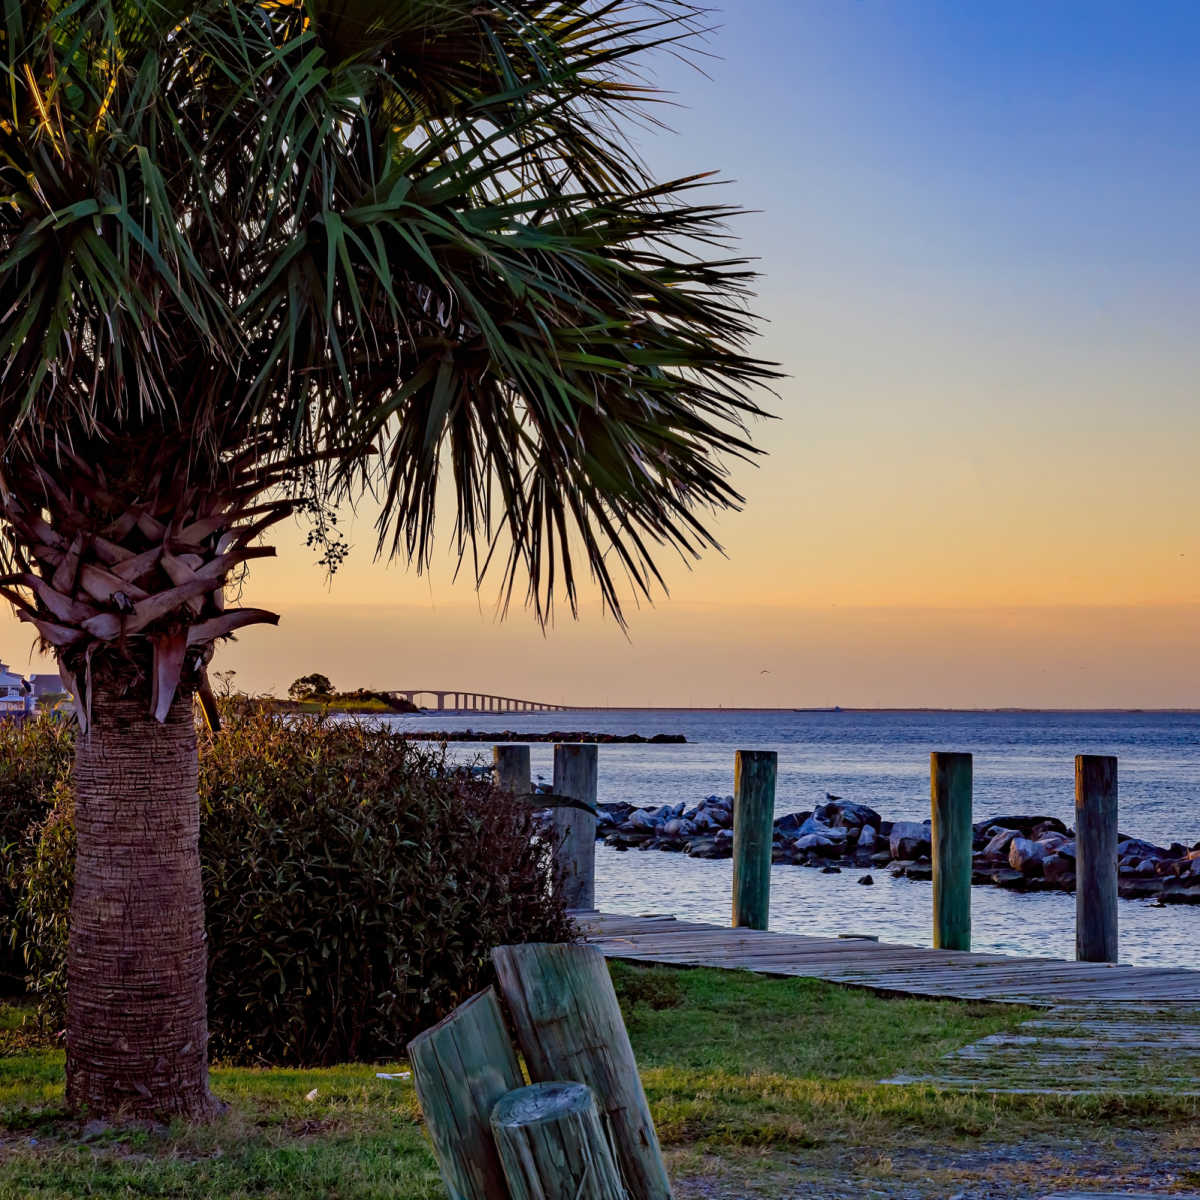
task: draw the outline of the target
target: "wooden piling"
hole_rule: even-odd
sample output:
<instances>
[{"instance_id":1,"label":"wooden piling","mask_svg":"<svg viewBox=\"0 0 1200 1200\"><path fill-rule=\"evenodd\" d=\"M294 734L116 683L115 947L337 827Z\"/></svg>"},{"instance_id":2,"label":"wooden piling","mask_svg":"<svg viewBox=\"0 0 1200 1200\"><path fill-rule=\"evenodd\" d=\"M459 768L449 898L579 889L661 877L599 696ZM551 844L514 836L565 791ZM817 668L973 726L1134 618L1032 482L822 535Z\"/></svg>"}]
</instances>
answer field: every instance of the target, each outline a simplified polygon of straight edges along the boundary
<instances>
[{"instance_id":1,"label":"wooden piling","mask_svg":"<svg viewBox=\"0 0 1200 1200\"><path fill-rule=\"evenodd\" d=\"M933 946L937 948L968 951L971 945L971 889L973 842L972 810L973 762L970 753L934 752L931 756L931 829L933 908Z\"/></svg>"},{"instance_id":2,"label":"wooden piling","mask_svg":"<svg viewBox=\"0 0 1200 1200\"><path fill-rule=\"evenodd\" d=\"M609 1130L618 1166L631 1200L671 1200L671 1191L659 1144L613 985L603 956L595 947L570 944L528 944L498 947L492 954L500 990L512 1020L515 1037L532 1080L542 1083L569 1078L589 1085Z\"/></svg>"},{"instance_id":3,"label":"wooden piling","mask_svg":"<svg viewBox=\"0 0 1200 1200\"><path fill-rule=\"evenodd\" d=\"M534 1084L507 1094L496 1105L491 1118L491 1126L511 1200L628 1200L602 1125L593 1093L585 1084L574 1082L548 1082Z\"/></svg>"},{"instance_id":4,"label":"wooden piling","mask_svg":"<svg viewBox=\"0 0 1200 1200\"><path fill-rule=\"evenodd\" d=\"M437 1025L415 1037L407 1047L415 1087L443 1179L455 1200L510 1200L490 1124L493 1107L506 1094L522 1086L523 1079L494 990L490 988L468 1000Z\"/></svg>"},{"instance_id":5,"label":"wooden piling","mask_svg":"<svg viewBox=\"0 0 1200 1200\"><path fill-rule=\"evenodd\" d=\"M552 823L556 838L555 862L567 909L595 911L595 855L596 817L589 812L567 808L554 809ZM553 790L556 794L584 801L593 806L597 799L598 749L596 744L569 743L554 745Z\"/></svg>"},{"instance_id":6,"label":"wooden piling","mask_svg":"<svg viewBox=\"0 0 1200 1200\"><path fill-rule=\"evenodd\" d=\"M768 925L777 761L777 753L773 751L741 750L736 752L733 822L733 877L732 926L766 930Z\"/></svg>"},{"instance_id":7,"label":"wooden piling","mask_svg":"<svg viewBox=\"0 0 1200 1200\"><path fill-rule=\"evenodd\" d=\"M1079 755L1075 759L1076 891L1077 926L1076 933L1076 952L1078 961L1116 962L1118 958L1118 879L1117 856L1118 832L1118 759L1110 756Z\"/></svg>"},{"instance_id":8,"label":"wooden piling","mask_svg":"<svg viewBox=\"0 0 1200 1200\"><path fill-rule=\"evenodd\" d=\"M497 787L514 795L528 795L531 789L530 749L528 745L505 744L493 746L494 774L494 781Z\"/></svg>"}]
</instances>

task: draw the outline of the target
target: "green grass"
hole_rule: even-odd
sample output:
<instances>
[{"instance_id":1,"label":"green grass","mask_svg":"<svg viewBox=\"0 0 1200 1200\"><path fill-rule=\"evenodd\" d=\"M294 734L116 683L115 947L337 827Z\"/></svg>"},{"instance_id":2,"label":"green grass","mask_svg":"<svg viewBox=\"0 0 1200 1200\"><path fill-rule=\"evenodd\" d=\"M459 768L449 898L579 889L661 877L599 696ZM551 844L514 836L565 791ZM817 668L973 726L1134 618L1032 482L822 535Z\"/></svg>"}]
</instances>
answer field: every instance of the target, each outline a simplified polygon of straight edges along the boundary
<instances>
[{"instance_id":1,"label":"green grass","mask_svg":"<svg viewBox=\"0 0 1200 1200\"><path fill-rule=\"evenodd\" d=\"M1012 1029L1035 1012L1025 1007L876 996L807 979L772 979L741 972L638 967L617 963L612 967L658 1129L665 1143L718 1152L734 1147L778 1148L872 1144L879 1147L917 1135L936 1139L985 1137L1012 1140L1043 1133L1082 1132L1097 1122L1189 1121L1200 1112L1195 1098L1127 1093L1106 1096L1002 1095L953 1092L926 1085L892 1086L877 1082L891 1076L933 1074L944 1054L993 1033Z\"/></svg>"},{"instance_id":2,"label":"green grass","mask_svg":"<svg viewBox=\"0 0 1200 1200\"><path fill-rule=\"evenodd\" d=\"M889 1148L1018 1140L1152 1119L1158 1130L1184 1128L1196 1119L1196 1104L1169 1096L1092 1098L964 1095L926 1087L887 1087L876 1081L897 1073L921 1074L951 1049L1014 1025L1030 1014L1026 1009L913 999L887 999L810 980L775 980L738 972L614 966L613 972L662 1140L679 1175L718 1171L744 1189L776 1187L781 1163L830 1161L871 1146L873 1170L887 1174ZM311 1071L213 1068L213 1089L231 1108L208 1127L106 1131L83 1139L81 1123L62 1112L63 1056L53 1039L39 1033L28 1009L0 1006L0 1200L12 1197L327 1197L420 1200L445 1196L423 1134L411 1081L379 1081L375 1071L402 1069L363 1064Z\"/></svg>"}]
</instances>

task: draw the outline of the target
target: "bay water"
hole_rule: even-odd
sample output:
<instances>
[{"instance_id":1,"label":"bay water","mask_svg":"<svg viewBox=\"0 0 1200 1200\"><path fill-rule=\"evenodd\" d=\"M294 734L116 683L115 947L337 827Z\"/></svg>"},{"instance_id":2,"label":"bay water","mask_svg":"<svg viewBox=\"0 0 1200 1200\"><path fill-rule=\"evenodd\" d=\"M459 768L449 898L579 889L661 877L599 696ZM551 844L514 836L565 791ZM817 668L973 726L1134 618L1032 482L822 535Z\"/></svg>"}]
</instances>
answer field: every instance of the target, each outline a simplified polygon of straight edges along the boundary
<instances>
[{"instance_id":1,"label":"bay water","mask_svg":"<svg viewBox=\"0 0 1200 1200\"><path fill-rule=\"evenodd\" d=\"M402 729L488 731L500 742L520 732L683 733L686 745L609 744L599 746L599 801L657 805L732 793L735 750L773 748L779 756L776 814L814 809L829 793L871 805L886 819L925 820L929 814L929 752L937 749L974 754L974 819L1012 814L1048 814L1073 825L1074 756L1081 753L1119 756L1120 832L1162 844L1200 842L1200 712L717 711L604 709L543 713L432 713L392 718ZM931 884L891 878L886 869L826 875L810 868L777 864L772 875L771 928L820 936L867 932L887 941L923 946L931 944ZM597 906L606 912L662 913L723 924L729 922L732 864L655 851L617 851L597 845ZM1074 896L1056 893L1018 894L987 886L972 888L973 948L982 951L1074 957ZM1134 964L1200 967L1200 906L1158 906L1151 901L1119 901L1120 959ZM552 780L553 744L531 743L532 774ZM490 743L449 743L455 761L490 762ZM873 886L857 882L869 872Z\"/></svg>"}]
</instances>

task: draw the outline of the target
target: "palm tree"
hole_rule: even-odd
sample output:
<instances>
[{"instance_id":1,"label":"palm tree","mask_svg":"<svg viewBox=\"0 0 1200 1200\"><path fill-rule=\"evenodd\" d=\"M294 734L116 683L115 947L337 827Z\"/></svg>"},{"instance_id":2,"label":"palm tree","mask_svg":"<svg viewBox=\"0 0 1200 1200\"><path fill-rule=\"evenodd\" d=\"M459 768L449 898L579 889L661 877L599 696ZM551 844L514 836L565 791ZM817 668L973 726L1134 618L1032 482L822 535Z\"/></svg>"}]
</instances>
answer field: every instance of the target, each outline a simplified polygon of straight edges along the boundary
<instances>
[{"instance_id":1,"label":"palm tree","mask_svg":"<svg viewBox=\"0 0 1200 1200\"><path fill-rule=\"evenodd\" d=\"M194 695L206 696L206 668L218 640L274 614L226 605L227 583L270 549L257 543L273 522L306 510L331 568L345 548L327 535L332 506L369 490L379 501L378 551L427 566L438 498L451 505L457 551L478 578L495 563L506 608L519 581L539 620L563 597L574 610L581 565L619 620L622 597L656 587L662 549L693 555L714 543L701 514L740 503L727 475L728 458L753 452L743 428L770 369L746 351L756 324L744 307L750 271L724 248L725 208L710 201L699 177L656 184L629 145L630 117L653 123L653 90L641 81L647 52L689 39L701 14L679 0L2 0L0 123L0 514L7 537L0 589L54 652L78 700L80 727L75 778L78 854L68 961L67 1097L92 1112L203 1116L215 1107L207 1085L204 928L199 868Z\"/></svg>"}]
</instances>

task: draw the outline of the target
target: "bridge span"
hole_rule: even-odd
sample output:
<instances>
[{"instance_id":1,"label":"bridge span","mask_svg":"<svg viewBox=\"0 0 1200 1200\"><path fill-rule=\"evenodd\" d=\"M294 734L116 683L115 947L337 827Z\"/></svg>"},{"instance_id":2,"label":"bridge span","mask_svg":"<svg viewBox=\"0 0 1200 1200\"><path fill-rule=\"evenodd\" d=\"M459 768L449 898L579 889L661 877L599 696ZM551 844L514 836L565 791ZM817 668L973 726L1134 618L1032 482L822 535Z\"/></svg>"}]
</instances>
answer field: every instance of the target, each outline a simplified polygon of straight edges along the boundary
<instances>
[{"instance_id":1,"label":"bridge span","mask_svg":"<svg viewBox=\"0 0 1200 1200\"><path fill-rule=\"evenodd\" d=\"M432 688L400 688L388 690L385 694L406 699L411 703L417 704L416 696L436 698L436 711L509 712L534 712L567 711L571 706L541 702L484 693Z\"/></svg>"}]
</instances>

